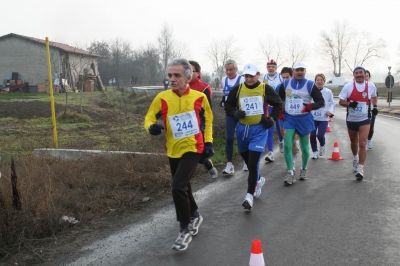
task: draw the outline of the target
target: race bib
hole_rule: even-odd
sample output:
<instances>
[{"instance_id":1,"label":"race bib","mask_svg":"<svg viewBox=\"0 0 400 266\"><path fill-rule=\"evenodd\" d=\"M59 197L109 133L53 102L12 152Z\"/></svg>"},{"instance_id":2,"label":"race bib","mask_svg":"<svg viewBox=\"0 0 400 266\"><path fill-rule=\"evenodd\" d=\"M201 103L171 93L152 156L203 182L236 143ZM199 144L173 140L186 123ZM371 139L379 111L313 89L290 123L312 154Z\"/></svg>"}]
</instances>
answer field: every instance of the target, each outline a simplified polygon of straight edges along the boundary
<instances>
[{"instance_id":1,"label":"race bib","mask_svg":"<svg viewBox=\"0 0 400 266\"><path fill-rule=\"evenodd\" d=\"M244 97L240 98L241 109L246 112L246 116L250 116L264 114L262 97L260 96L254 96L250 97Z\"/></svg>"},{"instance_id":2,"label":"race bib","mask_svg":"<svg viewBox=\"0 0 400 266\"><path fill-rule=\"evenodd\" d=\"M191 136L200 133L199 129L198 122L195 111L189 111L191 112L187 112L171 116L168 117L170 124L171 129L174 139L179 139Z\"/></svg>"},{"instance_id":3,"label":"race bib","mask_svg":"<svg viewBox=\"0 0 400 266\"><path fill-rule=\"evenodd\" d=\"M301 114L301 110L302 110L304 106L303 105L303 100L301 99L288 99L290 100L286 100L285 107L285 111L289 114Z\"/></svg>"},{"instance_id":4,"label":"race bib","mask_svg":"<svg viewBox=\"0 0 400 266\"><path fill-rule=\"evenodd\" d=\"M326 112L319 109L317 110L313 110L312 113L314 120L321 120L325 118L326 118Z\"/></svg>"},{"instance_id":5,"label":"race bib","mask_svg":"<svg viewBox=\"0 0 400 266\"><path fill-rule=\"evenodd\" d=\"M362 117L367 115L368 111L368 107L366 103L364 102L358 102L357 107L353 108L349 108L349 115L351 115L357 117Z\"/></svg>"}]
</instances>

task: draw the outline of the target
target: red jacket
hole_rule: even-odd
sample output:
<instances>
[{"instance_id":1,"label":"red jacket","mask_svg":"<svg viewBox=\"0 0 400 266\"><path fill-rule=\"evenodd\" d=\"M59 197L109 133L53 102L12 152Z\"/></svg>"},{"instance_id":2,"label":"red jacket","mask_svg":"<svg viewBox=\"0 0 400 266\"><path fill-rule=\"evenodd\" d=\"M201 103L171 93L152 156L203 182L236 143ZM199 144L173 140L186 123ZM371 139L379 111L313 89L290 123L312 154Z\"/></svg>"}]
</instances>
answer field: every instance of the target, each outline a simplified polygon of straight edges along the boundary
<instances>
[{"instance_id":1,"label":"red jacket","mask_svg":"<svg viewBox=\"0 0 400 266\"><path fill-rule=\"evenodd\" d=\"M208 90L210 96L212 96L212 91L210 85L209 85L198 78L197 78L194 80L190 81L189 86L190 88L204 93L205 90Z\"/></svg>"}]
</instances>

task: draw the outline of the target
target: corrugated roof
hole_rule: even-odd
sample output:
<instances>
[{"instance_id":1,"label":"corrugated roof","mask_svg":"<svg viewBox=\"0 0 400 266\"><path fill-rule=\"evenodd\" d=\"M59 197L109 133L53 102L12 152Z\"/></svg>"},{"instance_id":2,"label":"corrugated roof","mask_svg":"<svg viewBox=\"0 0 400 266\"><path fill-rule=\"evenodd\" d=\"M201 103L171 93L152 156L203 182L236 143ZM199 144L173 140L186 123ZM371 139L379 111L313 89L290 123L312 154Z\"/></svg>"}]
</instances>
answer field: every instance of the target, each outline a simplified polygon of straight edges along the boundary
<instances>
[{"instance_id":1,"label":"corrugated roof","mask_svg":"<svg viewBox=\"0 0 400 266\"><path fill-rule=\"evenodd\" d=\"M86 55L96 57L100 57L100 55L93 53L80 49L64 44L56 42L51 42L50 40L49 44L50 46L66 52L67 52ZM37 43L46 44L46 41L43 39L39 39L31 37L21 35L13 33L11 33L0 37L0 40L5 38L12 37L22 38L27 40L32 41Z\"/></svg>"}]
</instances>

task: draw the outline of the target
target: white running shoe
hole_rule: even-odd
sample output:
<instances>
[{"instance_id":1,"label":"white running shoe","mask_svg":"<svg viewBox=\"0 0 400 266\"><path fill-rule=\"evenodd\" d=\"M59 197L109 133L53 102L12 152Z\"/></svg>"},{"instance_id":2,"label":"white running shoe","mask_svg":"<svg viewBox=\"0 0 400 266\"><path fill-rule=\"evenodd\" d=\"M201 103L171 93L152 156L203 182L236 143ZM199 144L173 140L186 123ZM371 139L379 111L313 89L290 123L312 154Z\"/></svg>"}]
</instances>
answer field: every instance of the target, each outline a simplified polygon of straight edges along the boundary
<instances>
[{"instance_id":1,"label":"white running shoe","mask_svg":"<svg viewBox=\"0 0 400 266\"><path fill-rule=\"evenodd\" d=\"M230 162L228 162L225 169L222 172L223 175L233 175L234 173L234 167L232 163Z\"/></svg>"},{"instance_id":2,"label":"white running shoe","mask_svg":"<svg viewBox=\"0 0 400 266\"><path fill-rule=\"evenodd\" d=\"M272 151L269 151L267 156L265 157L265 161L268 162L274 162L274 156Z\"/></svg>"},{"instance_id":3,"label":"white running shoe","mask_svg":"<svg viewBox=\"0 0 400 266\"><path fill-rule=\"evenodd\" d=\"M312 159L317 159L318 157L318 151L314 152L313 151Z\"/></svg>"},{"instance_id":4,"label":"white running shoe","mask_svg":"<svg viewBox=\"0 0 400 266\"><path fill-rule=\"evenodd\" d=\"M253 201L253 195L252 195L248 193L247 193L243 202L242 205L245 209L250 210L252 209Z\"/></svg>"},{"instance_id":5,"label":"white running shoe","mask_svg":"<svg viewBox=\"0 0 400 266\"><path fill-rule=\"evenodd\" d=\"M212 179L216 179L218 176L218 171L214 166L210 171L209 169L209 173Z\"/></svg>"},{"instance_id":6,"label":"white running shoe","mask_svg":"<svg viewBox=\"0 0 400 266\"><path fill-rule=\"evenodd\" d=\"M359 165L359 161L357 160L353 160L353 171L356 172L358 171Z\"/></svg>"},{"instance_id":7,"label":"white running shoe","mask_svg":"<svg viewBox=\"0 0 400 266\"><path fill-rule=\"evenodd\" d=\"M285 177L284 182L284 183L285 186L289 186L295 183L296 181L295 176L290 174L289 171Z\"/></svg>"},{"instance_id":8,"label":"white running shoe","mask_svg":"<svg viewBox=\"0 0 400 266\"><path fill-rule=\"evenodd\" d=\"M355 176L356 176L356 180L359 181L361 181L363 178L364 177L363 168L359 167L358 166L357 172Z\"/></svg>"},{"instance_id":9,"label":"white running shoe","mask_svg":"<svg viewBox=\"0 0 400 266\"><path fill-rule=\"evenodd\" d=\"M260 177L260 180L258 181L257 182L254 194L254 197L259 197L261 195L261 191L262 187L265 183L265 179L264 177Z\"/></svg>"},{"instance_id":10,"label":"white running shoe","mask_svg":"<svg viewBox=\"0 0 400 266\"><path fill-rule=\"evenodd\" d=\"M368 149L372 149L373 147L373 145L372 140L367 140L367 147Z\"/></svg>"},{"instance_id":11,"label":"white running shoe","mask_svg":"<svg viewBox=\"0 0 400 266\"><path fill-rule=\"evenodd\" d=\"M324 146L320 146L319 156L324 156L326 151L326 147Z\"/></svg>"},{"instance_id":12,"label":"white running shoe","mask_svg":"<svg viewBox=\"0 0 400 266\"><path fill-rule=\"evenodd\" d=\"M284 141L283 141L279 143L279 147L280 153L284 153Z\"/></svg>"},{"instance_id":13,"label":"white running shoe","mask_svg":"<svg viewBox=\"0 0 400 266\"><path fill-rule=\"evenodd\" d=\"M244 164L242 170L244 171L248 171L248 168L246 163L244 161Z\"/></svg>"},{"instance_id":14,"label":"white running shoe","mask_svg":"<svg viewBox=\"0 0 400 266\"><path fill-rule=\"evenodd\" d=\"M174 249L178 251L182 251L186 250L188 246L192 239L192 237L189 231L180 231L178 235L178 237L175 241L172 247L172 249Z\"/></svg>"},{"instance_id":15,"label":"white running shoe","mask_svg":"<svg viewBox=\"0 0 400 266\"><path fill-rule=\"evenodd\" d=\"M307 169L301 169L299 177L299 180L303 181L307 179Z\"/></svg>"}]
</instances>

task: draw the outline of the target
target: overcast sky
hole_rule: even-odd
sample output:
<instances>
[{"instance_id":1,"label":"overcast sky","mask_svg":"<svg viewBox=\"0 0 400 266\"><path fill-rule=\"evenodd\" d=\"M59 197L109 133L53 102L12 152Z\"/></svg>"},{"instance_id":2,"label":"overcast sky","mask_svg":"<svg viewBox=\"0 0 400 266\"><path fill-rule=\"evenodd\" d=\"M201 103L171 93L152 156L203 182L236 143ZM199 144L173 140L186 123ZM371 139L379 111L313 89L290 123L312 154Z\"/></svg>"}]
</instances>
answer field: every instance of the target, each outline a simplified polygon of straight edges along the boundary
<instances>
[{"instance_id":1,"label":"overcast sky","mask_svg":"<svg viewBox=\"0 0 400 266\"><path fill-rule=\"evenodd\" d=\"M396 72L400 65L400 56L397 49L400 44L399 26L400 4L397 0L364 1L354 0L304 0L300 1L284 0L251 0L247 1L207 0L192 1L182 0L91 0L40 0L2 0L2 8L0 36L12 33L38 38L49 37L50 41L54 41L82 47L87 46L93 41L110 40L119 38L130 42L133 49L141 47L151 42L155 43L162 26L166 23L172 28L175 39L188 44L190 51L190 59L199 61L204 71L212 72L211 63L205 54L205 49L212 40L226 39L229 35L235 37L242 51L239 61L239 69L247 62L257 63L261 70L265 72L265 60L260 52L259 40L272 35L283 40L294 35L301 37L307 42L310 48L310 57L305 61L308 73L324 72L331 77L316 50L321 30L331 30L335 20L347 20L351 27L369 32L375 39L382 38L387 42L387 58L368 63L365 67L376 73L387 74L387 65L393 66L392 72Z\"/></svg>"}]
</instances>

